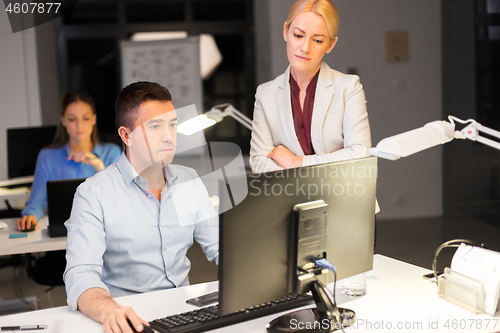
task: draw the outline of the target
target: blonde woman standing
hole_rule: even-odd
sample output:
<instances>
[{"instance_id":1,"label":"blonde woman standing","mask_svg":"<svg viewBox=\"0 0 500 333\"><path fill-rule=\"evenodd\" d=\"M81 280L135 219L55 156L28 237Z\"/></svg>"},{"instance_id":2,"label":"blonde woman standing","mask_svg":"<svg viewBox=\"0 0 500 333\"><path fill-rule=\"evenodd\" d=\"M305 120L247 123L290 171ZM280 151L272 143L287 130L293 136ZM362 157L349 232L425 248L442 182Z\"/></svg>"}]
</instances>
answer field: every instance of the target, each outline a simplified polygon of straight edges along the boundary
<instances>
[{"instance_id":1,"label":"blonde woman standing","mask_svg":"<svg viewBox=\"0 0 500 333\"><path fill-rule=\"evenodd\" d=\"M287 70L274 80L261 85L257 89L253 120L253 127L250 156L250 162L253 172L257 173L325 163L367 156L367 149L371 147L371 137L364 91L358 76L344 74L329 67L322 59L326 53L330 53L338 42L337 34L339 19L336 7L330 0L299 0L292 7L283 28L283 37L287 44L287 56L290 64Z\"/></svg>"}]
</instances>

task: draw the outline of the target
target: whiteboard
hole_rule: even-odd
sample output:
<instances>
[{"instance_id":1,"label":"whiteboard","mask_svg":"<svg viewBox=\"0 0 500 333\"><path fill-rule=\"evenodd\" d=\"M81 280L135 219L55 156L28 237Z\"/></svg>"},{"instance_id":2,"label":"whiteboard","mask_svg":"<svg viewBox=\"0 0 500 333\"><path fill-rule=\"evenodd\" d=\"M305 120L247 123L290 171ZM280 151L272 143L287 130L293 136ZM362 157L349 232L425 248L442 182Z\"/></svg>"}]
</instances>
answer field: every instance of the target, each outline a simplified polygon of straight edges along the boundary
<instances>
[{"instance_id":1,"label":"whiteboard","mask_svg":"<svg viewBox=\"0 0 500 333\"><path fill-rule=\"evenodd\" d=\"M202 81L200 73L200 68L199 37L194 36L182 39L165 40L141 42L133 41L124 41L120 42L121 60L122 87L138 81L145 81L156 82L167 88L170 92L173 98L173 103L176 108L181 108L195 103L198 113L203 113L202 92Z\"/></svg>"},{"instance_id":2,"label":"whiteboard","mask_svg":"<svg viewBox=\"0 0 500 333\"><path fill-rule=\"evenodd\" d=\"M121 69L121 83L123 87L138 81L156 82L168 89L172 96L172 102L175 106L179 124L203 112L202 80L200 70L199 37L195 36L181 39L149 41L120 41ZM203 130L190 136L178 134L176 155L205 154L206 144Z\"/></svg>"}]
</instances>

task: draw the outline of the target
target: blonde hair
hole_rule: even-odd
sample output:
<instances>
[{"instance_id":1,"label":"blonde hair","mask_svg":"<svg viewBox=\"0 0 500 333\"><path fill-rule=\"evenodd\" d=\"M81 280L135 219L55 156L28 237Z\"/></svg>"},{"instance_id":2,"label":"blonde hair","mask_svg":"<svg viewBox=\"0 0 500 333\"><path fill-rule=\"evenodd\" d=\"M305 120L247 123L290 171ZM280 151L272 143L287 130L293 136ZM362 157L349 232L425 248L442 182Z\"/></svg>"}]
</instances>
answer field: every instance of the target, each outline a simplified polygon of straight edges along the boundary
<instances>
[{"instance_id":1,"label":"blonde hair","mask_svg":"<svg viewBox=\"0 0 500 333\"><path fill-rule=\"evenodd\" d=\"M300 14L306 12L312 12L320 16L324 19L328 29L332 41L337 35L339 23L339 17L338 12L336 7L331 0L298 0L292 7L288 15L287 22L287 29L289 29L290 25L295 18Z\"/></svg>"}]
</instances>

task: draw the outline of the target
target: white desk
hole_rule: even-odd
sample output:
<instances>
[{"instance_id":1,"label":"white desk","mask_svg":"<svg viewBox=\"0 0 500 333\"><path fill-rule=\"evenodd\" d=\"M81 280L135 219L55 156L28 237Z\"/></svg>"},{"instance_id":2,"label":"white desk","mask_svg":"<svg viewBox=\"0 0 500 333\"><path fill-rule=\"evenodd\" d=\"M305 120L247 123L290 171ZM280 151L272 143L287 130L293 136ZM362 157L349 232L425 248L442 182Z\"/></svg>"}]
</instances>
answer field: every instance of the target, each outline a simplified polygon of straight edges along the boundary
<instances>
[{"instance_id":1,"label":"white desk","mask_svg":"<svg viewBox=\"0 0 500 333\"><path fill-rule=\"evenodd\" d=\"M27 237L23 238L17 238L9 239L9 234L23 234L25 233L17 230L16 225L17 218L0 219L0 221L8 224L8 228L0 230L0 255L8 255L24 253L45 252L47 251L62 250L66 249L66 237L49 237L47 227L48 223L48 219L45 215L39 222L39 229L31 232L26 232Z\"/></svg>"},{"instance_id":2,"label":"white desk","mask_svg":"<svg viewBox=\"0 0 500 333\"><path fill-rule=\"evenodd\" d=\"M346 329L346 332L491 332L500 331L500 315L498 311L494 317L485 314L475 315L438 297L436 285L423 279L422 275L430 271L425 269L376 254L374 262L374 269L369 275L395 275L380 283L369 280L367 296L355 299L350 299L341 293L340 282L337 291L337 301L341 307L346 307L356 311L359 326ZM169 315L195 309L185 303L186 299L217 290L218 282L212 282L192 286L117 298L120 304L132 306L142 318L149 321ZM71 312L67 306L27 313L0 317L0 326L47 324L50 328L41 332L45 333L66 332L103 332L102 326L78 312ZM279 315L269 316L216 330L217 332L234 333L266 332L264 325ZM403 325L400 330L397 325Z\"/></svg>"}]
</instances>

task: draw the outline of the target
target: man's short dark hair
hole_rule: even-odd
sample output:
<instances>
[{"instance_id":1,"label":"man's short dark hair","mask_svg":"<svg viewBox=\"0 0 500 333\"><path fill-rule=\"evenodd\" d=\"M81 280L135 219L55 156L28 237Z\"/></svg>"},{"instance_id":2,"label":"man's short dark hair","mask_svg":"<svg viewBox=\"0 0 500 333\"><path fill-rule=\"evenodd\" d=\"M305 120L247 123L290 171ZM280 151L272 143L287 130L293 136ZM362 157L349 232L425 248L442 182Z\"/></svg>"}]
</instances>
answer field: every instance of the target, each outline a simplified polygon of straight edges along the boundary
<instances>
[{"instance_id":1,"label":"man's short dark hair","mask_svg":"<svg viewBox=\"0 0 500 333\"><path fill-rule=\"evenodd\" d=\"M157 83L142 81L140 82L132 83L121 90L116 99L115 104L115 121L117 128L123 126L132 130L136 119L137 119L136 112L141 103L148 101L172 101L172 97L168 89Z\"/></svg>"}]
</instances>

